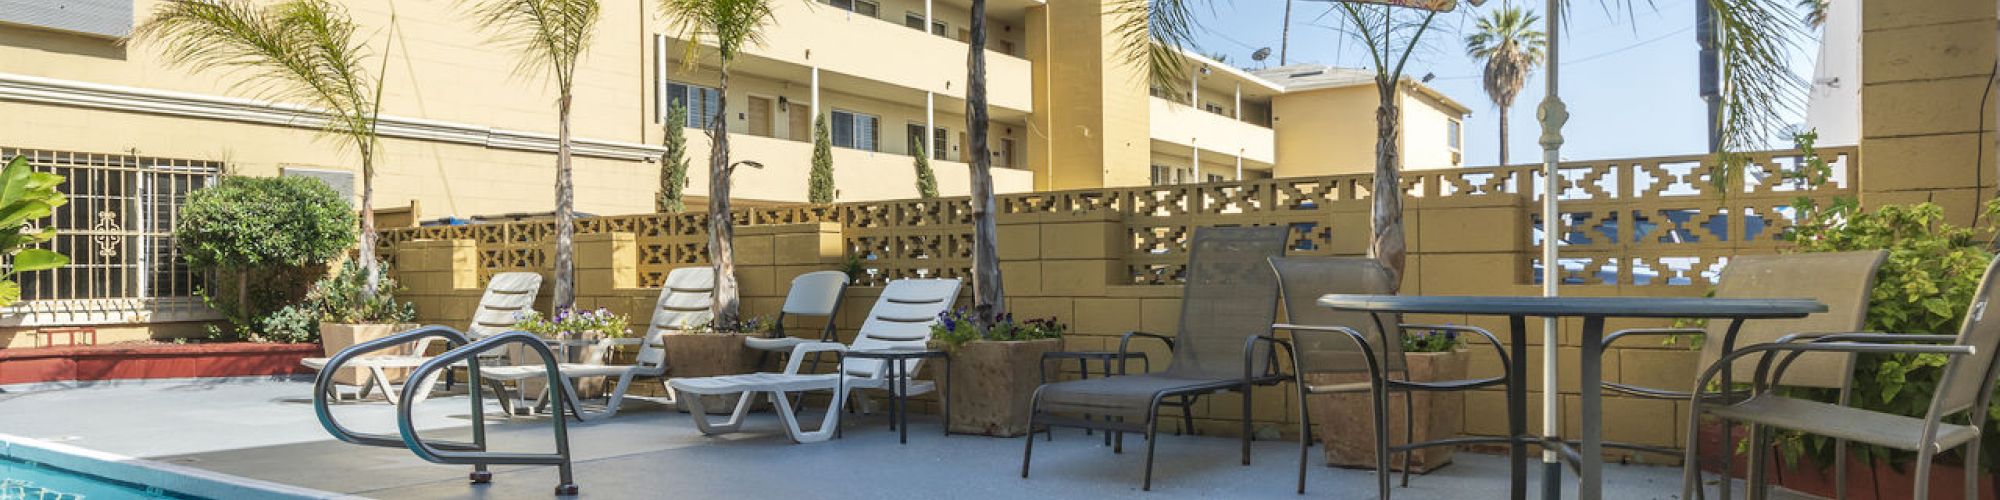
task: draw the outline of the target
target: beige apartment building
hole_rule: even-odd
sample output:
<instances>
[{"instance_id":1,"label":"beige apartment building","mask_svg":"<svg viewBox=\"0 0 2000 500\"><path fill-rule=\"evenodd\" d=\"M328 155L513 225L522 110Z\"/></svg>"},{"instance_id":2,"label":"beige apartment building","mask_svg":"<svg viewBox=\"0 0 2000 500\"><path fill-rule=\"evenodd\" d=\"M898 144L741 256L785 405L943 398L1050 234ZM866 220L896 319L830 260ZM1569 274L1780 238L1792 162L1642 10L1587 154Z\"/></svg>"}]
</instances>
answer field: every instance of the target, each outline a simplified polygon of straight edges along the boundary
<instances>
[{"instance_id":1,"label":"beige apartment building","mask_svg":"<svg viewBox=\"0 0 2000 500\"><path fill-rule=\"evenodd\" d=\"M653 211L666 129L688 126L691 206L706 193L707 123L725 101L734 159L761 163L737 172L734 193L740 203L786 203L806 200L813 116L829 121L839 202L915 198L914 149L927 148L942 195L963 195L969 186L964 108L969 0L830 0L778 2L762 42L735 61L728 95L719 95L715 55L704 49L691 61L650 0L603 0L602 19L576 77L574 112L576 209L585 214L627 214ZM165 63L157 46L124 40L160 0L0 0L0 156L23 154L73 179L65 188L76 201L51 222L66 235L56 244L68 254L92 256L61 272L65 279L94 287L47 285L28 294L62 311L63 322L117 321L131 311L200 310L157 306L190 303L195 282L171 250L172 214L185 194L222 174L314 176L345 192L357 191L358 160L349 148L319 133L320 115L242 84L246 74L192 71ZM1173 184L1366 171L1372 165L1374 100L1366 82L1313 77L1301 66L1251 72L1196 55L1180 90L1149 89L1142 68L1118 53L1105 0L988 0L986 53L993 176L1000 192ZM450 0L343 0L375 56L386 57L376 206L419 205L422 219L552 211L557 95L548 77L518 71L517 55L482 31ZM1405 167L1430 168L1458 166L1458 124L1466 109L1420 84L1405 85ZM665 123L672 102L692 111L684 123Z\"/></svg>"}]
</instances>

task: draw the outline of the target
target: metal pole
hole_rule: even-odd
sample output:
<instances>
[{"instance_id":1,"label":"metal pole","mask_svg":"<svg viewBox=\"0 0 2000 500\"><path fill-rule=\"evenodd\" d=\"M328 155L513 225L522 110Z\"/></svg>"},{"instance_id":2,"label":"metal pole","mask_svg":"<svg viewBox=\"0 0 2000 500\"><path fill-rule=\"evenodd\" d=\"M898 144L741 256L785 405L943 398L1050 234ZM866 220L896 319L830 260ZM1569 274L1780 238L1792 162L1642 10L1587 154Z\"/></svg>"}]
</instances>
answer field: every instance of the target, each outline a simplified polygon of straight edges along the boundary
<instances>
[{"instance_id":1,"label":"metal pole","mask_svg":"<svg viewBox=\"0 0 2000 500\"><path fill-rule=\"evenodd\" d=\"M1561 0L1548 0L1545 13L1545 30L1547 34L1546 95L1537 112L1542 129L1539 141L1543 147L1542 254L1542 292L1545 297L1559 296L1558 238L1562 237L1562 223L1558 200L1561 187L1557 177L1563 139L1561 129L1568 116L1558 91L1560 61L1559 57ZM1559 441L1561 436L1558 373L1558 319L1544 318L1543 422L1542 437ZM1542 456L1544 467L1544 500L1557 500L1561 498L1561 465L1558 451L1545 444ZM1587 461L1599 457L1584 457Z\"/></svg>"}]
</instances>

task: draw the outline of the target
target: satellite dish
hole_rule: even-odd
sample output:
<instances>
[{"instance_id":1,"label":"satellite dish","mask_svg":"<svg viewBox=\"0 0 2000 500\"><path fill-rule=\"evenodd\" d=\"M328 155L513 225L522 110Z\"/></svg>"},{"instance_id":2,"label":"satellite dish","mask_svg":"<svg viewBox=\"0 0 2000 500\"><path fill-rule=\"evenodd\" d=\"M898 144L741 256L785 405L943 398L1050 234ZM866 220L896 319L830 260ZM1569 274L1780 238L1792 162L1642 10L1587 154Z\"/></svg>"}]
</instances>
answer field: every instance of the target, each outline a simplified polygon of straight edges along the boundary
<instances>
[{"instance_id":1,"label":"satellite dish","mask_svg":"<svg viewBox=\"0 0 2000 500\"><path fill-rule=\"evenodd\" d=\"M1251 54L1252 61L1265 61L1269 56L1272 50L1268 47L1258 49Z\"/></svg>"}]
</instances>

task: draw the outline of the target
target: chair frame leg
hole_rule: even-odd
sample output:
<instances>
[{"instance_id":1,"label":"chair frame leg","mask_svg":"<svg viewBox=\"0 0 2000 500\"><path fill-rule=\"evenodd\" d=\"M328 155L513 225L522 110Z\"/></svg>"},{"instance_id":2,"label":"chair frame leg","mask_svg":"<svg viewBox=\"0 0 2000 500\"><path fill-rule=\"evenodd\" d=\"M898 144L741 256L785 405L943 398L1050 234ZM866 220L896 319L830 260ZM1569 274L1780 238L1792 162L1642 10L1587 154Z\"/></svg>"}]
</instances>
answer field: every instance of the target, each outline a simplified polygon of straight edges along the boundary
<instances>
[{"instance_id":1,"label":"chair frame leg","mask_svg":"<svg viewBox=\"0 0 2000 500\"><path fill-rule=\"evenodd\" d=\"M1152 481L1155 452L1157 441L1157 423L1161 397L1155 396L1149 407L1145 429L1146 445L1146 458L1142 491L1149 491Z\"/></svg>"},{"instance_id":2,"label":"chair frame leg","mask_svg":"<svg viewBox=\"0 0 2000 500\"><path fill-rule=\"evenodd\" d=\"M1310 455L1310 448L1312 441L1310 414L1308 410L1307 398L1310 394L1306 390L1302 378L1294 383L1297 390L1299 404L1298 415L1300 424L1299 431L1300 447L1299 456L1297 494L1303 495L1306 490L1307 467Z\"/></svg>"},{"instance_id":3,"label":"chair frame leg","mask_svg":"<svg viewBox=\"0 0 2000 500\"><path fill-rule=\"evenodd\" d=\"M1390 482L1388 421L1387 413L1388 409L1386 388L1378 376L1374 380L1371 389L1371 395L1373 411L1376 475L1379 499L1387 500L1391 497Z\"/></svg>"},{"instance_id":4,"label":"chair frame leg","mask_svg":"<svg viewBox=\"0 0 2000 500\"><path fill-rule=\"evenodd\" d=\"M1030 405L1029 428L1025 438L1025 445L1021 469L1021 477L1024 479L1028 478L1032 456L1032 451L1035 438L1035 427L1041 415L1040 404L1042 394L1039 386L1031 397ZM1052 432L1053 426L1048 426L1048 431L1052 440Z\"/></svg>"},{"instance_id":5,"label":"chair frame leg","mask_svg":"<svg viewBox=\"0 0 2000 500\"><path fill-rule=\"evenodd\" d=\"M1964 447L1964 456L1966 457L1965 472L1964 498L1971 499L1979 499L1979 476L1981 452L1980 439L1976 438L1969 441ZM1978 418L1973 421L1978 424Z\"/></svg>"},{"instance_id":6,"label":"chair frame leg","mask_svg":"<svg viewBox=\"0 0 2000 500\"><path fill-rule=\"evenodd\" d=\"M1254 386L1247 383L1241 387L1242 399L1240 419L1240 429L1241 465L1247 466L1251 464L1251 454L1252 430L1251 426L1252 410L1252 393Z\"/></svg>"},{"instance_id":7,"label":"chair frame leg","mask_svg":"<svg viewBox=\"0 0 2000 500\"><path fill-rule=\"evenodd\" d=\"M1404 445L1415 443L1414 432L1414 399L1415 393L1411 391L1403 391L1405 406L1404 420L1405 424ZM1402 451L1402 456L1400 478L1400 487L1407 488L1412 468L1412 457L1418 449L1413 448Z\"/></svg>"},{"instance_id":8,"label":"chair frame leg","mask_svg":"<svg viewBox=\"0 0 2000 500\"><path fill-rule=\"evenodd\" d=\"M1769 427L1756 424L1750 424L1748 433L1750 441L1746 487L1746 497L1750 500L1765 500L1768 495L1768 483L1767 479L1768 467L1766 463L1769 457L1770 437Z\"/></svg>"}]
</instances>

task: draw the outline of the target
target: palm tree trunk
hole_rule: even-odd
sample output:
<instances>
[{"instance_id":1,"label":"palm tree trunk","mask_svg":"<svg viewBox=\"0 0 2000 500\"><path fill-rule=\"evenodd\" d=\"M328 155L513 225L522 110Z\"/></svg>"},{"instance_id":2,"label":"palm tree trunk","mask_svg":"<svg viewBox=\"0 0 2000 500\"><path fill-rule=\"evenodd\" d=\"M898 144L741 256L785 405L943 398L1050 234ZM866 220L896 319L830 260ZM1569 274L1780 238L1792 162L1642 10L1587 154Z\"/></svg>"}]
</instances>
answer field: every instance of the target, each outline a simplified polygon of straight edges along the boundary
<instances>
[{"instance_id":1,"label":"palm tree trunk","mask_svg":"<svg viewBox=\"0 0 2000 500\"><path fill-rule=\"evenodd\" d=\"M988 118L984 48L986 37L985 0L972 0L970 11L970 35L967 66L966 111L971 173L970 199L974 228L973 268L974 310L980 321L988 325L1006 311L1004 291L997 250L997 228L994 213L996 203L991 172L991 161L988 144Z\"/></svg>"},{"instance_id":2,"label":"palm tree trunk","mask_svg":"<svg viewBox=\"0 0 2000 500\"><path fill-rule=\"evenodd\" d=\"M563 85L559 99L559 129L557 161L556 198L555 284L553 293L552 308L559 309L572 306L575 301L573 259L574 222L572 171L571 130L572 96L569 86Z\"/></svg>"},{"instance_id":3,"label":"palm tree trunk","mask_svg":"<svg viewBox=\"0 0 2000 500\"><path fill-rule=\"evenodd\" d=\"M1406 256L1406 246L1402 216L1402 193L1400 183L1398 138L1399 134L1399 109L1396 101L1398 84L1386 75L1377 75L1377 84L1380 101L1376 115L1378 128L1374 182L1370 193L1373 203L1371 226L1370 256L1390 271L1391 294L1400 289Z\"/></svg>"},{"instance_id":4,"label":"palm tree trunk","mask_svg":"<svg viewBox=\"0 0 2000 500\"><path fill-rule=\"evenodd\" d=\"M1506 106L1502 106L1499 111L1498 120L1499 118L1499 161L1498 166L1504 166L1508 165L1509 153L1508 143L1509 127L1509 111Z\"/></svg>"},{"instance_id":5,"label":"palm tree trunk","mask_svg":"<svg viewBox=\"0 0 2000 500\"><path fill-rule=\"evenodd\" d=\"M1280 57L1280 66L1287 66L1288 58L1289 34L1290 22L1293 4L1293 0L1286 0L1283 18L1283 25L1281 31L1281 44L1279 53Z\"/></svg>"},{"instance_id":6,"label":"palm tree trunk","mask_svg":"<svg viewBox=\"0 0 2000 500\"><path fill-rule=\"evenodd\" d=\"M712 142L710 163L709 211L710 258L715 276L715 300L713 314L717 325L734 325L738 316L739 300L738 283L734 272L733 249L733 221L730 211L730 191L733 169L729 162L729 145L726 125L729 78L728 61L724 61L720 75L718 104L709 126L708 133Z\"/></svg>"},{"instance_id":7,"label":"palm tree trunk","mask_svg":"<svg viewBox=\"0 0 2000 500\"><path fill-rule=\"evenodd\" d=\"M376 222L373 207L373 179L374 171L372 146L364 145L361 149L362 168L361 221L358 258L360 267L367 276L362 293L364 298L372 299L378 291L380 278L378 270Z\"/></svg>"}]
</instances>

